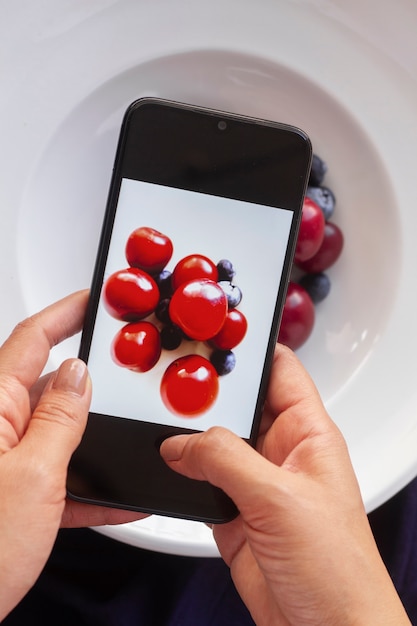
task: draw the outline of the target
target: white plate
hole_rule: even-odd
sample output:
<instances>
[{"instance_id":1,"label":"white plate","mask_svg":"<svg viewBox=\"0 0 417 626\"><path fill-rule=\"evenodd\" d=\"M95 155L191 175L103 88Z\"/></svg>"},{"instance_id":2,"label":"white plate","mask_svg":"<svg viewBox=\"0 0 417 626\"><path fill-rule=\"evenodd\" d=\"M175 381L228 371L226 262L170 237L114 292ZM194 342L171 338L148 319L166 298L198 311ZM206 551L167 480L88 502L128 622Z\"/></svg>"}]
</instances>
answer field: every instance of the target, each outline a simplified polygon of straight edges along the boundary
<instances>
[{"instance_id":1,"label":"white plate","mask_svg":"<svg viewBox=\"0 0 417 626\"><path fill-rule=\"evenodd\" d=\"M330 165L326 183L334 189L339 203L334 218L347 238L343 256L329 273L334 284L329 298L319 306L313 336L298 353L316 381L328 409L346 437L368 512L389 498L417 474L417 390L415 370L417 290L413 281L416 264L417 190L415 183L415 147L417 143L417 49L413 43L417 9L413 0L399 0L395 3L330 0L234 0L209 2L124 0L45 0L40 3L23 0L16 5L9 4L0 24L1 101L0 105L1 169L0 287L2 295L1 339L20 319L73 290L89 285L121 117L129 102L142 95L156 95L292 123L304 128L312 138L314 148ZM202 556L218 556L210 531L201 524L163 518L152 518L138 523L98 530L123 542L163 552ZM78 337L55 349L51 366L77 351Z\"/></svg>"}]
</instances>

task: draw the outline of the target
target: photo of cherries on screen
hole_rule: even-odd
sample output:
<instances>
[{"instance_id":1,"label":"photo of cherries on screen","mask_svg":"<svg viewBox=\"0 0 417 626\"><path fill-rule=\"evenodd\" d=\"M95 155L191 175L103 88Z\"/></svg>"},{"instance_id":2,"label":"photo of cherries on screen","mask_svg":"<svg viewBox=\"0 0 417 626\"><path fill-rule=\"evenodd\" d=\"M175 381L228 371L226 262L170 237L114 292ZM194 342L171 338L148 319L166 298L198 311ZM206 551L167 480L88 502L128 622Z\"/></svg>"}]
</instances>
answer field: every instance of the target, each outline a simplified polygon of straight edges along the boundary
<instances>
[{"instance_id":1,"label":"photo of cherries on screen","mask_svg":"<svg viewBox=\"0 0 417 626\"><path fill-rule=\"evenodd\" d=\"M231 260L222 259L216 263L203 254L191 254L180 259L171 273L166 267L173 256L174 248L171 238L149 226L141 226L133 231L126 242L125 253L128 267L115 272L106 279L103 289L103 302L109 314L125 323L114 338L111 347L112 358L117 365L141 373L151 370L159 361L162 351L174 351L185 341L202 342L211 349L209 358L190 347L190 353L173 360L163 374L160 386L161 397L166 407L175 415L188 418L203 414L213 405L219 393L219 377L230 373L235 368L236 358L233 349L244 339L247 329L247 319L238 306L242 299L242 292L234 282L235 271Z\"/></svg>"}]
</instances>

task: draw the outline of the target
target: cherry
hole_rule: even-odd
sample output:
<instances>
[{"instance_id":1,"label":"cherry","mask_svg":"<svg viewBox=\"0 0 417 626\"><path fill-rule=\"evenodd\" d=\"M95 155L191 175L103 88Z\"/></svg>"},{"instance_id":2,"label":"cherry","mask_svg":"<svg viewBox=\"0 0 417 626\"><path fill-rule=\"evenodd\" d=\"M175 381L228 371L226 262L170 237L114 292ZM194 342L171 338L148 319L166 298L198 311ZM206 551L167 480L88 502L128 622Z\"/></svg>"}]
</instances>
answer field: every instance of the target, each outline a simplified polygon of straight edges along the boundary
<instances>
[{"instance_id":1,"label":"cherry","mask_svg":"<svg viewBox=\"0 0 417 626\"><path fill-rule=\"evenodd\" d=\"M205 279L201 280L193 280L182 284L174 293L169 304L169 315L172 322L181 328L184 333L192 339L204 341L213 337L219 332L225 321L228 307L227 297L220 285L212 280Z\"/></svg>"},{"instance_id":2,"label":"cherry","mask_svg":"<svg viewBox=\"0 0 417 626\"><path fill-rule=\"evenodd\" d=\"M162 399L168 410L179 416L194 417L208 410L216 400L219 387L218 376L214 366L204 356L192 354L177 359L169 365L162 378L160 389Z\"/></svg>"},{"instance_id":3,"label":"cherry","mask_svg":"<svg viewBox=\"0 0 417 626\"><path fill-rule=\"evenodd\" d=\"M151 276L145 272L137 268L130 267L113 273L105 282L103 290L103 299L105 307L112 317L125 321L136 321L142 319L155 310L159 300L159 290L155 282Z\"/></svg>"},{"instance_id":4,"label":"cherry","mask_svg":"<svg viewBox=\"0 0 417 626\"><path fill-rule=\"evenodd\" d=\"M326 222L324 230L324 237L320 247L314 256L302 262L299 261L295 264L305 271L311 273L320 273L326 270L336 262L342 251L344 243L344 238L341 229L335 224L331 222Z\"/></svg>"},{"instance_id":5,"label":"cherry","mask_svg":"<svg viewBox=\"0 0 417 626\"><path fill-rule=\"evenodd\" d=\"M210 345L221 350L230 350L238 345L243 339L247 330L247 321L242 312L237 309L230 309L227 314L225 321L221 329L210 341Z\"/></svg>"},{"instance_id":6,"label":"cherry","mask_svg":"<svg viewBox=\"0 0 417 626\"><path fill-rule=\"evenodd\" d=\"M175 267L172 274L172 285L174 290L184 283L194 279L209 279L217 282L218 278L218 270L215 264L206 256L198 254L192 254L180 260Z\"/></svg>"},{"instance_id":7,"label":"cherry","mask_svg":"<svg viewBox=\"0 0 417 626\"><path fill-rule=\"evenodd\" d=\"M159 359L161 352L161 345L159 331L152 323L145 321L131 323L126 325L118 332L113 341L111 348L112 357L117 365L128 368L137 372L146 372L153 368Z\"/></svg>"},{"instance_id":8,"label":"cherry","mask_svg":"<svg viewBox=\"0 0 417 626\"><path fill-rule=\"evenodd\" d=\"M173 244L169 237L150 227L140 227L131 233L127 241L125 250L126 258L130 266L139 268L153 274L160 273L170 260L173 253Z\"/></svg>"},{"instance_id":9,"label":"cherry","mask_svg":"<svg viewBox=\"0 0 417 626\"><path fill-rule=\"evenodd\" d=\"M312 300L306 290L302 287L294 282L290 282L288 288L286 299L284 306L280 329L278 339L279 342L285 344L293 350L297 350L309 337L313 329L315 318L315 308Z\"/></svg>"},{"instance_id":10,"label":"cherry","mask_svg":"<svg viewBox=\"0 0 417 626\"><path fill-rule=\"evenodd\" d=\"M301 220L299 232L296 244L294 261L298 263L306 260L312 257L319 249L322 243L324 235L325 221L323 213L319 206L313 201L310 198L306 197L303 204Z\"/></svg>"}]
</instances>

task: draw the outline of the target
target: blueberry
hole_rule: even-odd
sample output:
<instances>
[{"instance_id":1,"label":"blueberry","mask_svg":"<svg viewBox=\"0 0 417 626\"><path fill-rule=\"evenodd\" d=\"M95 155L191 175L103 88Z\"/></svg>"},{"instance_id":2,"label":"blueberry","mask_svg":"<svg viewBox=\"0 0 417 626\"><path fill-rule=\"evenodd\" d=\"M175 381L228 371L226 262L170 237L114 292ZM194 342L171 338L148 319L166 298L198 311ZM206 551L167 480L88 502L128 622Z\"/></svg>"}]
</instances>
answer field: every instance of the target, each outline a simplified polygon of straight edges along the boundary
<instances>
[{"instance_id":1,"label":"blueberry","mask_svg":"<svg viewBox=\"0 0 417 626\"><path fill-rule=\"evenodd\" d=\"M169 314L169 308L170 298L164 298L159 301L156 307L155 311L155 315L159 321L163 322L163 323L167 324L171 322Z\"/></svg>"},{"instance_id":2,"label":"blueberry","mask_svg":"<svg viewBox=\"0 0 417 626\"><path fill-rule=\"evenodd\" d=\"M238 306L242 299L242 293L240 288L228 281L219 281L218 285L219 284L223 290L227 297L228 303L228 309L232 309Z\"/></svg>"},{"instance_id":3,"label":"blueberry","mask_svg":"<svg viewBox=\"0 0 417 626\"><path fill-rule=\"evenodd\" d=\"M167 270L163 270L161 273L154 277L159 289L161 298L167 297L171 296L173 291L172 287L171 276L172 276L171 272Z\"/></svg>"},{"instance_id":4,"label":"blueberry","mask_svg":"<svg viewBox=\"0 0 417 626\"><path fill-rule=\"evenodd\" d=\"M309 179L309 186L320 186L322 183L325 175L327 171L327 165L317 154L313 154L312 161L311 169Z\"/></svg>"},{"instance_id":5,"label":"blueberry","mask_svg":"<svg viewBox=\"0 0 417 626\"><path fill-rule=\"evenodd\" d=\"M329 277L324 273L323 272L319 273L305 274L299 281L299 284L305 289L312 299L313 303L317 304L326 298L330 292L331 284Z\"/></svg>"},{"instance_id":6,"label":"blueberry","mask_svg":"<svg viewBox=\"0 0 417 626\"><path fill-rule=\"evenodd\" d=\"M228 374L234 369L236 362L236 358L234 353L230 350L214 350L210 357L210 360L216 371L219 376L223 376Z\"/></svg>"},{"instance_id":7,"label":"blueberry","mask_svg":"<svg viewBox=\"0 0 417 626\"><path fill-rule=\"evenodd\" d=\"M173 350L177 349L180 345L183 338L183 334L180 328L174 324L170 324L162 328L160 333L161 343L162 348L169 350Z\"/></svg>"},{"instance_id":8,"label":"blueberry","mask_svg":"<svg viewBox=\"0 0 417 626\"><path fill-rule=\"evenodd\" d=\"M325 220L328 221L331 217L334 211L335 207L336 200L334 195L332 191L328 188L324 186L309 186L306 192L306 196L315 202L321 209L323 213Z\"/></svg>"},{"instance_id":9,"label":"blueberry","mask_svg":"<svg viewBox=\"0 0 417 626\"><path fill-rule=\"evenodd\" d=\"M236 272L235 271L233 265L228 259L223 259L218 262L217 266L218 274L218 281L227 281L231 282Z\"/></svg>"}]
</instances>

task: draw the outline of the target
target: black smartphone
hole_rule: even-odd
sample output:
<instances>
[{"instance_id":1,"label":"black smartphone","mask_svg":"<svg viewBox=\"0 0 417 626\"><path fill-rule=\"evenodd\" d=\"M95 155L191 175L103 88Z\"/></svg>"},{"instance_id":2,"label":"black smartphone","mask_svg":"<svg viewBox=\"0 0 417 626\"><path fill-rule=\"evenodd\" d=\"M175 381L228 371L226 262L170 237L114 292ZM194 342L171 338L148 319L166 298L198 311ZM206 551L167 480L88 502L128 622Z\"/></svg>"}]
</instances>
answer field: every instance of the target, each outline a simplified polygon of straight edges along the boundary
<instances>
[{"instance_id":1,"label":"black smartphone","mask_svg":"<svg viewBox=\"0 0 417 626\"><path fill-rule=\"evenodd\" d=\"M254 445L257 434L292 261L312 156L310 140L302 130L288 125L156 98L143 98L132 103L125 114L120 135L79 355L88 365L93 384L93 395L86 433L71 460L68 477L68 496L79 501L214 523L226 522L238 514L235 505L226 494L208 483L185 478L167 467L159 453L160 442L174 434L200 432L220 424Z\"/></svg>"}]
</instances>

